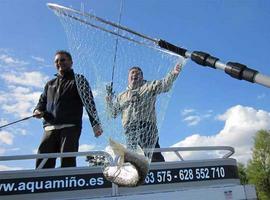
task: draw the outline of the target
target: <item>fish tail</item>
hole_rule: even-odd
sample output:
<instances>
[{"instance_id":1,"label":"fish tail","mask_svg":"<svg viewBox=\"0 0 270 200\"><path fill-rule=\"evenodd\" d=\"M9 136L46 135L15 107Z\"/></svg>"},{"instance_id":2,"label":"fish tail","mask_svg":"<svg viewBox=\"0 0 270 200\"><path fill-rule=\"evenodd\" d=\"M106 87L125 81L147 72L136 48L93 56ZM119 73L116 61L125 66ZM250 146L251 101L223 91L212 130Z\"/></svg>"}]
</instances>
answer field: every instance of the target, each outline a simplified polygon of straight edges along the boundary
<instances>
[{"instance_id":1,"label":"fish tail","mask_svg":"<svg viewBox=\"0 0 270 200\"><path fill-rule=\"evenodd\" d=\"M121 156L119 157L124 157L125 151L126 153L126 148L121 144L115 141L111 138L109 138L109 143L111 147L115 154Z\"/></svg>"}]
</instances>

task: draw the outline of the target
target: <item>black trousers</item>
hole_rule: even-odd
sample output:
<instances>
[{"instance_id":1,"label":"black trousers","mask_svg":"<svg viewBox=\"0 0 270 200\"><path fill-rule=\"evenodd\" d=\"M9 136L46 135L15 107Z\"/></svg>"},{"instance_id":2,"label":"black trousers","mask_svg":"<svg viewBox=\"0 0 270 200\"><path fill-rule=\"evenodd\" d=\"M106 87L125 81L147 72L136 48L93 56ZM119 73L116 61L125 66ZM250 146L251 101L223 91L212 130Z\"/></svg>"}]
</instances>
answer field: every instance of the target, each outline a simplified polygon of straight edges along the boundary
<instances>
[{"instance_id":1,"label":"black trousers","mask_svg":"<svg viewBox=\"0 0 270 200\"><path fill-rule=\"evenodd\" d=\"M165 160L162 154L160 153L162 152L154 152L152 156L152 158L151 162L165 162ZM158 138L155 146L155 148L160 148L159 141L159 140Z\"/></svg>"},{"instance_id":2,"label":"black trousers","mask_svg":"<svg viewBox=\"0 0 270 200\"><path fill-rule=\"evenodd\" d=\"M81 127L74 126L72 127L68 127L61 129L57 129L49 131L45 131L40 145L38 149L38 153L40 154L45 153L53 153L74 152L78 152L79 144L79 140L81 132ZM65 158L61 158L61 167L75 167L76 165L76 157L69 157ZM52 159L48 159L43 168L54 168L56 163L56 158L50 158ZM42 159L37 159L36 164L36 169L42 161Z\"/></svg>"}]
</instances>

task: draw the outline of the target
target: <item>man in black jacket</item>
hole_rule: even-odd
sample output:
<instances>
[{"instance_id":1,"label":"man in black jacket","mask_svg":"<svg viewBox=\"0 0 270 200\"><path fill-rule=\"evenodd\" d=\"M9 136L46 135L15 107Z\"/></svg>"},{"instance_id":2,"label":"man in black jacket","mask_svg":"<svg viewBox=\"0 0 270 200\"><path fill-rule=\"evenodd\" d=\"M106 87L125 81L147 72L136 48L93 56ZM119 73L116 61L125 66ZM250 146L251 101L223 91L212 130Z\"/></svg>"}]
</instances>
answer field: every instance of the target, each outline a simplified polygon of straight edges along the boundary
<instances>
[{"instance_id":1,"label":"man in black jacket","mask_svg":"<svg viewBox=\"0 0 270 200\"><path fill-rule=\"evenodd\" d=\"M77 85L75 79L75 75L80 84L83 84L84 100L90 105L84 105L90 108L86 110L95 135L97 138L101 135L103 131L98 117L92 93L88 82L83 75L74 74L72 67L73 61L69 52L61 50L56 52L54 61L58 72L55 78L49 81L45 86L44 90L34 111L34 115L37 119L43 117L44 135L40 145L38 149L38 153L78 152L80 133L81 135L83 108L83 103L81 98L77 89ZM61 158L61 167L72 167L76 166L76 157L69 157L67 158ZM51 157L42 168L54 168L56 159ZM38 167L42 160L43 159L37 159L36 168Z\"/></svg>"}]
</instances>

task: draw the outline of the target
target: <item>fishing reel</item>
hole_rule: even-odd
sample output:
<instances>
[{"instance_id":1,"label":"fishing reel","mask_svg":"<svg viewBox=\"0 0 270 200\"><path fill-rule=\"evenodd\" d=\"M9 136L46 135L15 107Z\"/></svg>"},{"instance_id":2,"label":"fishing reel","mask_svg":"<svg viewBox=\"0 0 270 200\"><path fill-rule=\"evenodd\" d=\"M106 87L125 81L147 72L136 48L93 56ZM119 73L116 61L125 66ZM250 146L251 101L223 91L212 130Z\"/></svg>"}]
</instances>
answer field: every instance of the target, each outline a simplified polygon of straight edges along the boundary
<instances>
[{"instance_id":1,"label":"fishing reel","mask_svg":"<svg viewBox=\"0 0 270 200\"><path fill-rule=\"evenodd\" d=\"M90 163L89 164L89 166L106 166L108 164L108 160L106 159L104 155L88 155L90 156L86 156L86 162Z\"/></svg>"},{"instance_id":2,"label":"fishing reel","mask_svg":"<svg viewBox=\"0 0 270 200\"><path fill-rule=\"evenodd\" d=\"M106 90L107 96L112 97L116 94L115 93L113 90L113 83L106 85Z\"/></svg>"}]
</instances>

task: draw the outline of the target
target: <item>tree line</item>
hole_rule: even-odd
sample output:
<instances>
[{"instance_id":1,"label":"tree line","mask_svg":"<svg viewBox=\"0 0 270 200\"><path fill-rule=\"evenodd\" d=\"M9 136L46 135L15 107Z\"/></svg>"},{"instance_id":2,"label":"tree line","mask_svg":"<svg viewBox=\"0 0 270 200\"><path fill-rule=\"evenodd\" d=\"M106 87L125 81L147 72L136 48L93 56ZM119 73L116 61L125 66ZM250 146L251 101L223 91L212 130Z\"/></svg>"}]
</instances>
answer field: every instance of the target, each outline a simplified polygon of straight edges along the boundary
<instances>
[{"instance_id":1,"label":"tree line","mask_svg":"<svg viewBox=\"0 0 270 200\"><path fill-rule=\"evenodd\" d=\"M253 184L255 185L258 197L261 200L270 200L270 130L259 130L256 134L254 138L254 143L252 156L251 160L249 160L246 166L244 164L240 163L238 165L238 173L240 178L241 184Z\"/></svg>"}]
</instances>

